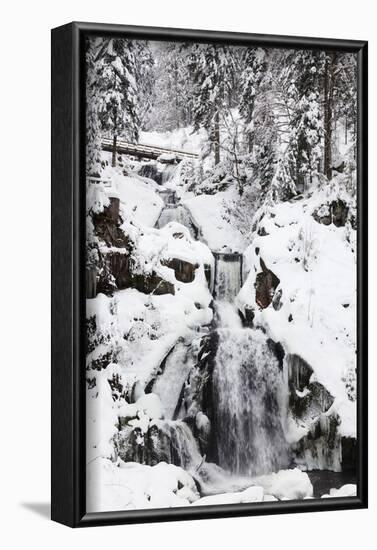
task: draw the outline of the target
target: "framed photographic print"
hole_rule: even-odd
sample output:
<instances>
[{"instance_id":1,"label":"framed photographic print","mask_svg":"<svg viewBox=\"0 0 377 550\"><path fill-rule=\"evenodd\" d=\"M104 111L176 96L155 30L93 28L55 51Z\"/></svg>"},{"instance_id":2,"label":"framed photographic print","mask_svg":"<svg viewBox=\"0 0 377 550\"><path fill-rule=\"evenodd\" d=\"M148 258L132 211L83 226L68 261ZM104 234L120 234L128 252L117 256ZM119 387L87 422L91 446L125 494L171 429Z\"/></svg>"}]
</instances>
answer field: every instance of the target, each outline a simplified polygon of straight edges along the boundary
<instances>
[{"instance_id":1,"label":"framed photographic print","mask_svg":"<svg viewBox=\"0 0 377 550\"><path fill-rule=\"evenodd\" d=\"M73 526L360 508L367 507L367 42L291 37L80 23L72 23L52 30L52 519Z\"/></svg>"}]
</instances>

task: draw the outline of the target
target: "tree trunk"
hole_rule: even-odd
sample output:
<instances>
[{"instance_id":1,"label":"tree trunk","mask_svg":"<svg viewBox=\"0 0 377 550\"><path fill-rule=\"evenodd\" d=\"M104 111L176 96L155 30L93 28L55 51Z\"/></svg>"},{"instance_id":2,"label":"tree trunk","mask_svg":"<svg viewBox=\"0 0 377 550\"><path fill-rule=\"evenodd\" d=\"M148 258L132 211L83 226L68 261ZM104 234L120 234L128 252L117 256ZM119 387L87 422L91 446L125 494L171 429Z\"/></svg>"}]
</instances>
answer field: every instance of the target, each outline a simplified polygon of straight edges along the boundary
<instances>
[{"instance_id":1,"label":"tree trunk","mask_svg":"<svg viewBox=\"0 0 377 550\"><path fill-rule=\"evenodd\" d=\"M253 136L251 131L249 129L248 134L248 152L251 153L252 153L253 147Z\"/></svg>"},{"instance_id":2,"label":"tree trunk","mask_svg":"<svg viewBox=\"0 0 377 550\"><path fill-rule=\"evenodd\" d=\"M336 52L326 55L324 86L324 175L330 180L332 176L332 129L334 86L334 74L337 56Z\"/></svg>"},{"instance_id":3,"label":"tree trunk","mask_svg":"<svg viewBox=\"0 0 377 550\"><path fill-rule=\"evenodd\" d=\"M112 155L112 167L115 167L116 165L117 147L117 137L115 134L113 137Z\"/></svg>"},{"instance_id":4,"label":"tree trunk","mask_svg":"<svg viewBox=\"0 0 377 550\"><path fill-rule=\"evenodd\" d=\"M213 132L214 137L214 141L215 161L215 165L219 164L220 160L220 126L219 115L219 111L217 110L215 115L214 134Z\"/></svg>"}]
</instances>

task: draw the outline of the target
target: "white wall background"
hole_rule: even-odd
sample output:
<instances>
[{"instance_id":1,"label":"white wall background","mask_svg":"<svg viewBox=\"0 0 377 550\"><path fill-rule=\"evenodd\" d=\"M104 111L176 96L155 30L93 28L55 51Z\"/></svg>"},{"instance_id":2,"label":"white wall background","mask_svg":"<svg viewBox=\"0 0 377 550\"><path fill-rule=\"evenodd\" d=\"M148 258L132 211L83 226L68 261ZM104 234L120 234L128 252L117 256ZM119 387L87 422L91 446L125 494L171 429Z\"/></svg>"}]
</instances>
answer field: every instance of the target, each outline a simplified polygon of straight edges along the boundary
<instances>
[{"instance_id":1,"label":"white wall background","mask_svg":"<svg viewBox=\"0 0 377 550\"><path fill-rule=\"evenodd\" d=\"M370 377L371 399L370 510L334 512L255 518L244 518L72 530L46 520L49 497L50 443L50 394L50 165L50 28L75 20L267 33L360 39L370 40L370 218L370 280L376 279L376 220L375 159L372 154L376 149L376 46L373 2L369 0L278 0L260 1L150 0L99 0L21 1L10 0L2 2L0 112L1 161L0 165L1 229L1 342L0 399L2 428L1 433L0 537L9 539L2 548L22 548L59 549L132 547L160 549L245 548L315 549L336 547L345 550L360 547L371 548L376 509L376 395L375 389L376 291L370 288L370 334L371 344Z\"/></svg>"}]
</instances>

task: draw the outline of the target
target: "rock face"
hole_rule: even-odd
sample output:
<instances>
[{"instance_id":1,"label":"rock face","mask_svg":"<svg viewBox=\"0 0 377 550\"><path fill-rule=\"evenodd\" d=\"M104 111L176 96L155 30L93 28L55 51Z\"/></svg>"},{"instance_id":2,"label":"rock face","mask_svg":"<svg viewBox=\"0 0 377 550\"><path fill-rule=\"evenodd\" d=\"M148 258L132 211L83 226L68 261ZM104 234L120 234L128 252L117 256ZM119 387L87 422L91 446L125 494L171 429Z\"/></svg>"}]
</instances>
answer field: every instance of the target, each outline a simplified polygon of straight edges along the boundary
<instances>
[{"instance_id":1,"label":"rock face","mask_svg":"<svg viewBox=\"0 0 377 550\"><path fill-rule=\"evenodd\" d=\"M90 299L91 298L95 298L95 297L97 293L97 271L95 267L87 267L86 270L86 298Z\"/></svg>"},{"instance_id":2,"label":"rock face","mask_svg":"<svg viewBox=\"0 0 377 550\"><path fill-rule=\"evenodd\" d=\"M307 434L294 445L296 463L310 469L321 470L326 469L338 472L342 471L342 446L341 437L338 432L339 418L335 413L329 414L329 410L334 401L333 397L323 385L312 379L313 370L303 359L296 355L288 355L286 359L288 367L289 409L292 416L301 426L307 426Z\"/></svg>"},{"instance_id":3,"label":"rock face","mask_svg":"<svg viewBox=\"0 0 377 550\"><path fill-rule=\"evenodd\" d=\"M214 412L215 400L213 382L213 374L219 338L217 331L214 330L201 339L195 367L190 374L184 389L184 402L187 420L193 427L194 436L198 437L202 454L207 454L207 462L217 462L218 458L215 433L217 428L214 425ZM207 423L203 421L209 419Z\"/></svg>"},{"instance_id":4,"label":"rock face","mask_svg":"<svg viewBox=\"0 0 377 550\"><path fill-rule=\"evenodd\" d=\"M152 466L162 462L176 465L186 469L200 465L202 459L195 439L188 424L182 421L160 421L149 426L146 432L142 432L141 428L126 424L122 426L122 422L126 422L131 419L121 419L121 428L115 437L114 441L118 456L125 462L136 462Z\"/></svg>"},{"instance_id":5,"label":"rock face","mask_svg":"<svg viewBox=\"0 0 377 550\"><path fill-rule=\"evenodd\" d=\"M120 228L121 220L119 216L119 198L110 198L110 205L101 212L92 215L92 218L96 235L110 247L123 248L130 248L130 242L128 238Z\"/></svg>"},{"instance_id":6,"label":"rock face","mask_svg":"<svg viewBox=\"0 0 377 550\"><path fill-rule=\"evenodd\" d=\"M342 455L341 438L338 432L339 418L335 415L328 416L323 414L313 422L307 435L300 440L296 446L296 463L303 464L308 470L331 470L337 472L342 471Z\"/></svg>"},{"instance_id":7,"label":"rock face","mask_svg":"<svg viewBox=\"0 0 377 550\"><path fill-rule=\"evenodd\" d=\"M269 269L266 266L264 262L261 257L260 264L262 271L256 275L255 289L256 295L256 302L260 308L264 309L268 307L271 303L276 289L280 282L279 278Z\"/></svg>"},{"instance_id":8,"label":"rock face","mask_svg":"<svg viewBox=\"0 0 377 550\"><path fill-rule=\"evenodd\" d=\"M342 451L342 471L346 471L355 470L355 464L357 464L357 443L355 438L347 437L342 437L341 441Z\"/></svg>"},{"instance_id":9,"label":"rock face","mask_svg":"<svg viewBox=\"0 0 377 550\"><path fill-rule=\"evenodd\" d=\"M133 274L131 287L136 289L146 294L151 294L152 292L156 295L170 294L175 295L175 289L174 284L164 280L154 272L150 274Z\"/></svg>"},{"instance_id":10,"label":"rock face","mask_svg":"<svg viewBox=\"0 0 377 550\"><path fill-rule=\"evenodd\" d=\"M300 357L296 355L287 355L289 390L289 407L294 416L306 421L310 421L329 409L333 403L334 399L324 386L316 381L312 382L311 379L313 372L312 368Z\"/></svg>"},{"instance_id":11,"label":"rock face","mask_svg":"<svg viewBox=\"0 0 377 550\"><path fill-rule=\"evenodd\" d=\"M313 218L319 223L325 225L329 225L332 223L337 227L341 227L345 226L348 218L349 208L345 202L340 199L334 200L331 203L323 205L313 213Z\"/></svg>"},{"instance_id":12,"label":"rock face","mask_svg":"<svg viewBox=\"0 0 377 550\"><path fill-rule=\"evenodd\" d=\"M251 328L253 327L253 322L255 315L255 313L253 309L248 307L245 307L244 312L240 312L243 324L243 326Z\"/></svg>"},{"instance_id":13,"label":"rock face","mask_svg":"<svg viewBox=\"0 0 377 550\"><path fill-rule=\"evenodd\" d=\"M162 181L162 174L158 169L156 163L143 164L139 171L139 175L153 180L158 184L161 185Z\"/></svg>"},{"instance_id":14,"label":"rock face","mask_svg":"<svg viewBox=\"0 0 377 550\"><path fill-rule=\"evenodd\" d=\"M162 260L160 264L174 270L175 274L175 278L179 281L185 283L190 283L194 281L195 275L195 271L199 266L199 264L193 264L189 262L175 258L167 260Z\"/></svg>"},{"instance_id":15,"label":"rock face","mask_svg":"<svg viewBox=\"0 0 377 550\"><path fill-rule=\"evenodd\" d=\"M110 294L116 289L134 288L146 294L153 293L157 295L166 294L175 294L174 284L166 281L154 272L150 273L135 273L132 256L132 243L120 227L122 221L119 215L119 199L110 197L110 204L101 213L92 215L95 233L111 250L104 254L101 254L102 266L98 274L95 286L92 273L87 273L89 280L87 287L88 298L95 297L97 291ZM187 278L189 270L183 266L182 270Z\"/></svg>"}]
</instances>

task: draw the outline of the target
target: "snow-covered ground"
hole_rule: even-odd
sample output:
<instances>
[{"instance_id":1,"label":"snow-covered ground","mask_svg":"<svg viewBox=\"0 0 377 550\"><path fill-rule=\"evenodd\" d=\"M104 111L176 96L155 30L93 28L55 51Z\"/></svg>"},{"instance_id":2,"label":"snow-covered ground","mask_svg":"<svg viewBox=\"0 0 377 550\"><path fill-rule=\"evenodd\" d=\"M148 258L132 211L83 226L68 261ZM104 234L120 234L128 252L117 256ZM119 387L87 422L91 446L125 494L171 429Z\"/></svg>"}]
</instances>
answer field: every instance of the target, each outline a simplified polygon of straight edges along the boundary
<instances>
[{"instance_id":1,"label":"snow-covered ground","mask_svg":"<svg viewBox=\"0 0 377 550\"><path fill-rule=\"evenodd\" d=\"M195 482L192 476L179 467L161 462L154 466L148 466L135 463L126 463L120 460L115 464L109 460L98 457L90 462L87 469L87 506L88 512L150 508L196 506L262 502L292 499L312 498L313 488L307 475L298 469L285 471L255 479L248 488L241 491L216 494L200 498ZM346 489L332 490L335 496L342 496L342 492L347 493L343 496L350 496L351 490Z\"/></svg>"},{"instance_id":2,"label":"snow-covered ground","mask_svg":"<svg viewBox=\"0 0 377 550\"><path fill-rule=\"evenodd\" d=\"M341 417L340 434L355 437L356 433L356 402L349 399L345 381L356 369L356 232L348 226L323 225L314 220L312 214L318 207L339 198L349 201L338 187L320 190L301 200L280 203L265 209L264 215L258 225L259 230L263 228L263 236L255 235L252 243L245 251L245 268L248 275L246 281L237 298L239 309L252 308L255 313L255 323L266 328L270 337L282 344L287 353L300 355L313 369L315 377L336 399L328 414L336 411ZM257 273L261 272L261 258L265 264L281 281L275 292L282 292L279 308L274 308L272 304L265 309L261 309L255 301L255 286Z\"/></svg>"},{"instance_id":3,"label":"snow-covered ground","mask_svg":"<svg viewBox=\"0 0 377 550\"><path fill-rule=\"evenodd\" d=\"M200 195L188 198L183 201L190 211L194 221L201 228L201 234L203 239L213 251L224 252L243 252L247 246L247 242L237 227L231 223L226 206L237 198L237 192L233 187L229 189L212 195Z\"/></svg>"}]
</instances>

